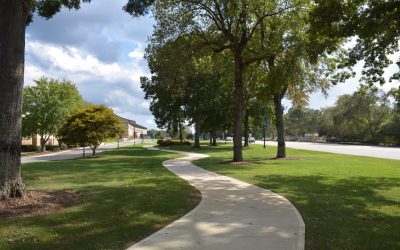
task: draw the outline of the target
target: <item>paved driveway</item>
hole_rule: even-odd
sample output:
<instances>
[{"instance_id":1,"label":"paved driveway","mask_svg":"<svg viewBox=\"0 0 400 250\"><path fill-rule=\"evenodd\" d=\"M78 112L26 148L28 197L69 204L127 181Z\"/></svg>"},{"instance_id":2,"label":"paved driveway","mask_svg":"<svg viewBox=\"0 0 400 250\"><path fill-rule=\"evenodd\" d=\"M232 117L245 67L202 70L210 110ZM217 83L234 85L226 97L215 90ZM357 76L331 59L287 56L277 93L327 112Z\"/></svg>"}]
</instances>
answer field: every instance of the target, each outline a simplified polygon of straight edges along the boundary
<instances>
[{"instance_id":1,"label":"paved driveway","mask_svg":"<svg viewBox=\"0 0 400 250\"><path fill-rule=\"evenodd\" d=\"M393 159L400 160L400 147L385 147L375 146L353 145L330 144L320 143L298 142L286 142L286 146L290 148L319 151L343 154L362 156L366 156L380 158ZM276 146L277 142L268 141L266 145L271 145ZM256 141L256 144L263 144L263 141Z\"/></svg>"}]
</instances>

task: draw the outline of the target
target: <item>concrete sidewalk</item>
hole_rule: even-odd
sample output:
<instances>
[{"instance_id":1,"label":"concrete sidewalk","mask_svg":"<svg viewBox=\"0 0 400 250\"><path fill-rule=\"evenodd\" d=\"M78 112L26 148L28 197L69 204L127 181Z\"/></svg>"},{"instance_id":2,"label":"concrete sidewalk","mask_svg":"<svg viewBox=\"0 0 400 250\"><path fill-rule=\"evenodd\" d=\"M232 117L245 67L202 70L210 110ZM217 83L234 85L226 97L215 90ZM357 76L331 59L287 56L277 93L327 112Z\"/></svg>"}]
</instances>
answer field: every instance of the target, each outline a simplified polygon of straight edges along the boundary
<instances>
[{"instance_id":1,"label":"concrete sidewalk","mask_svg":"<svg viewBox=\"0 0 400 250\"><path fill-rule=\"evenodd\" d=\"M165 249L206 250L269 250L304 249L305 226L302 218L296 208L285 198L272 192L226 176L207 171L192 164L191 161L207 157L207 155L182 152L178 152L188 156L182 158L169 160L162 163L165 167L197 188L202 194L202 201L196 208L181 218L145 239L127 249L134 250L160 250Z\"/></svg>"},{"instance_id":2,"label":"concrete sidewalk","mask_svg":"<svg viewBox=\"0 0 400 250\"><path fill-rule=\"evenodd\" d=\"M77 149L61 151L59 152L46 154L42 155L38 155L22 156L21 159L21 163L23 164L28 163L48 161L65 160L80 158L82 157L82 148L77 148ZM102 145L96 150L96 154L102 152L106 150L113 149L117 148L118 143L110 143L108 144ZM119 143L121 148L122 147L131 146L135 143L132 141L124 141ZM88 147L86 147L86 156L90 156L92 153L91 149ZM139 140L136 139L136 145L142 145Z\"/></svg>"}]
</instances>

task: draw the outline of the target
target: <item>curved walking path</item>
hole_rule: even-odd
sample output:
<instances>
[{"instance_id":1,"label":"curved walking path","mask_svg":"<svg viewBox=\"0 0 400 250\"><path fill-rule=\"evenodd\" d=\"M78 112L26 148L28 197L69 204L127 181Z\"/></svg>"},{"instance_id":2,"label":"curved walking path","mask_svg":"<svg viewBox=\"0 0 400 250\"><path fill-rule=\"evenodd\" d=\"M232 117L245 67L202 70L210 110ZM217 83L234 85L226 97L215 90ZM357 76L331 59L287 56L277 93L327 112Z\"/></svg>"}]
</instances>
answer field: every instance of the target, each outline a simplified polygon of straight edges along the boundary
<instances>
[{"instance_id":1,"label":"curved walking path","mask_svg":"<svg viewBox=\"0 0 400 250\"><path fill-rule=\"evenodd\" d=\"M207 155L177 151L165 150L188 155L182 158L164 161L163 165L173 173L186 180L202 193L202 200L196 208L181 218L127 249L132 250L177 250L181 249L190 250L267 250L304 249L305 226L302 218L296 208L285 198L272 192L235 179L208 171L193 165L191 161L207 157Z\"/></svg>"}]
</instances>

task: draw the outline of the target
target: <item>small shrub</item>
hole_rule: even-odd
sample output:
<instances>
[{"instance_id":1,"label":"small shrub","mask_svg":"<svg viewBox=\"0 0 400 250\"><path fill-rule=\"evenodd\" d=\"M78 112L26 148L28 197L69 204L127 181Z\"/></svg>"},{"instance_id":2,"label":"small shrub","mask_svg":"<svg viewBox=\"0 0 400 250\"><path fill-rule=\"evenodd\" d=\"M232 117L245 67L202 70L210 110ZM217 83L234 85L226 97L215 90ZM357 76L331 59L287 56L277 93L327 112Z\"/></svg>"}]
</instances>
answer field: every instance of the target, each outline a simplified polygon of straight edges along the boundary
<instances>
[{"instance_id":1,"label":"small shrub","mask_svg":"<svg viewBox=\"0 0 400 250\"><path fill-rule=\"evenodd\" d=\"M157 143L160 146L168 147L169 146L177 146L190 145L192 144L188 141L182 141L182 142L175 140L158 140Z\"/></svg>"},{"instance_id":2,"label":"small shrub","mask_svg":"<svg viewBox=\"0 0 400 250\"><path fill-rule=\"evenodd\" d=\"M60 147L55 145L46 145L46 151L60 151Z\"/></svg>"}]
</instances>

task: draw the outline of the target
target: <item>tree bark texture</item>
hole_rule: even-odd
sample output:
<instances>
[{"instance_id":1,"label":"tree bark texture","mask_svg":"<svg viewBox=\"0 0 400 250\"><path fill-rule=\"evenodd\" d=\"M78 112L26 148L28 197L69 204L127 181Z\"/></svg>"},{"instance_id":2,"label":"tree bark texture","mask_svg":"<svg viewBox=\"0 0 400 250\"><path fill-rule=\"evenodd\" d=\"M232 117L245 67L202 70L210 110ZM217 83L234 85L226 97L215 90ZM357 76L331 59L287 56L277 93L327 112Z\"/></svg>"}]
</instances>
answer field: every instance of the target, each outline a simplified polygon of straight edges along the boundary
<instances>
[{"instance_id":1,"label":"tree bark texture","mask_svg":"<svg viewBox=\"0 0 400 250\"><path fill-rule=\"evenodd\" d=\"M241 56L237 55L235 58L235 73L234 104L234 110L235 116L233 132L233 137L234 149L233 162L239 162L243 161L242 148L242 129L243 117L244 95L243 77L244 71L244 65Z\"/></svg>"},{"instance_id":2,"label":"tree bark texture","mask_svg":"<svg viewBox=\"0 0 400 250\"><path fill-rule=\"evenodd\" d=\"M213 132L212 135L212 144L210 145L214 146L217 146L216 136L216 132Z\"/></svg>"},{"instance_id":3,"label":"tree bark texture","mask_svg":"<svg viewBox=\"0 0 400 250\"><path fill-rule=\"evenodd\" d=\"M24 194L24 186L21 176L21 123L22 101L22 95L24 75L25 34L29 0L14 0L12 1L0 1L0 199L6 199L12 197L22 197Z\"/></svg>"},{"instance_id":4,"label":"tree bark texture","mask_svg":"<svg viewBox=\"0 0 400 250\"><path fill-rule=\"evenodd\" d=\"M244 126L244 147L249 147L249 114L248 110L245 111Z\"/></svg>"},{"instance_id":5,"label":"tree bark texture","mask_svg":"<svg viewBox=\"0 0 400 250\"><path fill-rule=\"evenodd\" d=\"M275 123L277 131L278 143L277 154L276 158L286 158L285 134L284 127L284 119L283 114L284 110L283 109L282 102L283 96L279 94L274 94L274 99L275 117L276 115Z\"/></svg>"},{"instance_id":6,"label":"tree bark texture","mask_svg":"<svg viewBox=\"0 0 400 250\"><path fill-rule=\"evenodd\" d=\"M197 123L195 126L195 137L194 148L200 148L200 133Z\"/></svg>"},{"instance_id":7,"label":"tree bark texture","mask_svg":"<svg viewBox=\"0 0 400 250\"><path fill-rule=\"evenodd\" d=\"M183 141L182 125L181 122L179 122L179 137L181 144Z\"/></svg>"}]
</instances>

